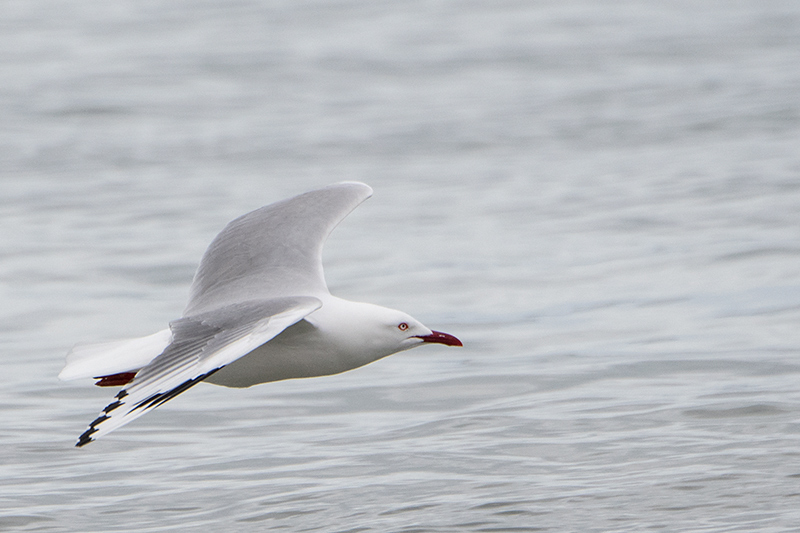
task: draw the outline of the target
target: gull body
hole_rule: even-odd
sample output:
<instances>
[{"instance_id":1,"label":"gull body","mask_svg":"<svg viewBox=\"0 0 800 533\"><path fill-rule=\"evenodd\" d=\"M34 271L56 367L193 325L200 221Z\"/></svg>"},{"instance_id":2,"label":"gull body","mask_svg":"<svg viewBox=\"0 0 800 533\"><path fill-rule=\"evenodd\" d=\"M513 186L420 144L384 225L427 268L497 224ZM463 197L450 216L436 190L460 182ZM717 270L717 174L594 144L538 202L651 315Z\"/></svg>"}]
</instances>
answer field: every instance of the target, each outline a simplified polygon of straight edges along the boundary
<instances>
[{"instance_id":1,"label":"gull body","mask_svg":"<svg viewBox=\"0 0 800 533\"><path fill-rule=\"evenodd\" d=\"M335 226L373 191L362 183L340 183L264 207L235 219L214 239L200 262L183 317L171 322L169 328L144 338L75 347L68 355L61 379L95 377L101 386L124 386L81 436L76 446L84 445L150 411L201 381L228 387L246 387L279 380L332 375L360 367L387 356L428 342L461 347L461 342L452 335L431 330L406 313L367 303L347 301L330 294L325 283L321 261L322 245Z\"/></svg>"},{"instance_id":2,"label":"gull body","mask_svg":"<svg viewBox=\"0 0 800 533\"><path fill-rule=\"evenodd\" d=\"M322 301L322 306L302 320L288 327L270 341L260 346L248 354L221 369L205 380L210 383L230 387L248 387L258 384L288 379L314 377L337 374L366 365L387 356L422 344L433 332L406 313L367 303L355 302L328 295ZM401 324L407 324L409 329L402 331L397 327Z\"/></svg>"}]
</instances>

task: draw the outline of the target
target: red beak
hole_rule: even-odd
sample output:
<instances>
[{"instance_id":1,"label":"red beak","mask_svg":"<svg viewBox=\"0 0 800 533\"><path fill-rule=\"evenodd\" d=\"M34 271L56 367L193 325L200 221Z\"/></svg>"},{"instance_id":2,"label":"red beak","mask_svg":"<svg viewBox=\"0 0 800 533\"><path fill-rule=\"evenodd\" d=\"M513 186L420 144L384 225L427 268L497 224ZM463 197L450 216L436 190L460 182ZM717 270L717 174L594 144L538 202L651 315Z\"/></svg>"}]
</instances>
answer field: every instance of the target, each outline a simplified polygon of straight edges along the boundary
<instances>
[{"instance_id":1,"label":"red beak","mask_svg":"<svg viewBox=\"0 0 800 533\"><path fill-rule=\"evenodd\" d=\"M454 336L446 333L436 331L432 331L431 335L421 336L417 336L425 342L442 344L450 346L463 346L462 342Z\"/></svg>"}]
</instances>

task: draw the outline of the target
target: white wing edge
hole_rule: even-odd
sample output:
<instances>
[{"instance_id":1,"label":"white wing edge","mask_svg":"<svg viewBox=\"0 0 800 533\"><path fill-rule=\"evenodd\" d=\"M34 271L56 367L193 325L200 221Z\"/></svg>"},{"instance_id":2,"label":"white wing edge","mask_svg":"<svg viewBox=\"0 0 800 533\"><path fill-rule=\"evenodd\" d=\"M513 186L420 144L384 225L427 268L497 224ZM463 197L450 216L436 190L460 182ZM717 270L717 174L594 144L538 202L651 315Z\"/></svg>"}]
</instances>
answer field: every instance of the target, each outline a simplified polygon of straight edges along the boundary
<instances>
[{"instance_id":1,"label":"white wing edge","mask_svg":"<svg viewBox=\"0 0 800 533\"><path fill-rule=\"evenodd\" d=\"M138 370L148 364L166 348L172 340L172 331L168 328L153 334L143 337L103 343L75 345L66 357L66 364L57 377L61 380L66 381L84 378L91 378Z\"/></svg>"},{"instance_id":2,"label":"white wing edge","mask_svg":"<svg viewBox=\"0 0 800 533\"><path fill-rule=\"evenodd\" d=\"M257 323L251 332L196 362L179 365L174 370L143 382L134 381L122 389L113 402L102 411L100 415L81 436L76 446L80 447L91 442L132 421L200 381L216 370L242 357L273 338L287 328L321 307L322 302L315 298L303 298L307 302L300 303L280 313L265 318ZM162 401L152 401L157 396L167 397Z\"/></svg>"}]
</instances>

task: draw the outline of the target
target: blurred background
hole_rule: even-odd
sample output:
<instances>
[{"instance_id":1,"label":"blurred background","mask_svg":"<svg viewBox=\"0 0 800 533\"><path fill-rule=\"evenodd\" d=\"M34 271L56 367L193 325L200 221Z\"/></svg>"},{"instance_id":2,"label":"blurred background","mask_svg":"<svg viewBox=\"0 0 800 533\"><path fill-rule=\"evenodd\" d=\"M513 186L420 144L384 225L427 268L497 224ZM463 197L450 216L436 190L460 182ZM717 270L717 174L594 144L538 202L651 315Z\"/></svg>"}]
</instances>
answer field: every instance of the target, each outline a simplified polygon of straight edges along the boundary
<instances>
[{"instance_id":1,"label":"blurred background","mask_svg":"<svg viewBox=\"0 0 800 533\"><path fill-rule=\"evenodd\" d=\"M222 527L230 531L792 531L800 524L797 502L800 454L800 3L789 1L404 1L60 2L29 0L0 3L0 531L202 531ZM201 385L138 421L79 451L71 446L113 394L85 383L55 379L72 344L147 335L181 315L196 264L212 237L232 218L273 201L342 180L365 181L376 193L336 229L325 250L326 277L333 294L402 309L434 328L456 334L466 347L417 349L340 376L271 384L242 391Z\"/></svg>"}]
</instances>

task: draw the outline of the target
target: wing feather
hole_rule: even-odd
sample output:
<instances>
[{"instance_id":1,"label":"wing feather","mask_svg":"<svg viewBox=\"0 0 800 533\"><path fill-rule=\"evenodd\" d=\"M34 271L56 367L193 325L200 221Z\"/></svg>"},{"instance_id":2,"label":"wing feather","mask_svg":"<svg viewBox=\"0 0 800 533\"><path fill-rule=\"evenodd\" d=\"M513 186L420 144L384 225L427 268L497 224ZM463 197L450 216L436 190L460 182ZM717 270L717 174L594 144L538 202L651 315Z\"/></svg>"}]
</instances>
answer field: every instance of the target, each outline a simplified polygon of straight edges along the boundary
<instances>
[{"instance_id":1,"label":"wing feather","mask_svg":"<svg viewBox=\"0 0 800 533\"><path fill-rule=\"evenodd\" d=\"M245 355L320 307L322 302L312 296L249 301L231 305L212 311L182 318L171 323L172 341L160 355L139 371L133 381L122 389L80 437L76 446L82 446L122 426L180 394L228 364Z\"/></svg>"},{"instance_id":2,"label":"wing feather","mask_svg":"<svg viewBox=\"0 0 800 533\"><path fill-rule=\"evenodd\" d=\"M305 295L316 296L327 293L321 258L323 245L331 231L356 207L372 194L372 189L363 183L345 182L312 191L257 209L230 222L214 239L203 256L193 281L185 315L203 312L250 299Z\"/></svg>"}]
</instances>

